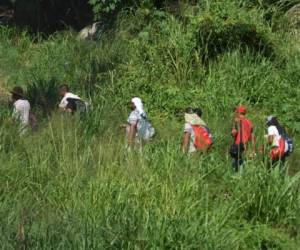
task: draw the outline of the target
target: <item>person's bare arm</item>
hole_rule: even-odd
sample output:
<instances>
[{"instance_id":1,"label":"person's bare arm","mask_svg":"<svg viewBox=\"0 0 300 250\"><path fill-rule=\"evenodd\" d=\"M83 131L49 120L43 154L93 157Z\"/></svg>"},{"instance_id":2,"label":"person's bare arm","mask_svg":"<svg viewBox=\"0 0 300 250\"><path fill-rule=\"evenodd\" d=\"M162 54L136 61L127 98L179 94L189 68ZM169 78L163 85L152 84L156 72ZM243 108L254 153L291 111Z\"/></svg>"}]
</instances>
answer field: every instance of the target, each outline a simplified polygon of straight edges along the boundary
<instances>
[{"instance_id":1,"label":"person's bare arm","mask_svg":"<svg viewBox=\"0 0 300 250\"><path fill-rule=\"evenodd\" d=\"M236 137L238 133L237 129L233 128L231 132L232 137L235 138L236 138Z\"/></svg>"},{"instance_id":2,"label":"person's bare arm","mask_svg":"<svg viewBox=\"0 0 300 250\"><path fill-rule=\"evenodd\" d=\"M268 135L267 140L267 142L270 146L272 144L274 139L274 135Z\"/></svg>"},{"instance_id":3,"label":"person's bare arm","mask_svg":"<svg viewBox=\"0 0 300 250\"><path fill-rule=\"evenodd\" d=\"M184 133L184 134L182 146L182 150L183 152L187 152L188 147L190 140L191 134L187 132Z\"/></svg>"},{"instance_id":4,"label":"person's bare arm","mask_svg":"<svg viewBox=\"0 0 300 250\"><path fill-rule=\"evenodd\" d=\"M129 126L128 141L128 145L131 146L133 145L134 139L136 135L136 125L134 125L130 124Z\"/></svg>"}]
</instances>

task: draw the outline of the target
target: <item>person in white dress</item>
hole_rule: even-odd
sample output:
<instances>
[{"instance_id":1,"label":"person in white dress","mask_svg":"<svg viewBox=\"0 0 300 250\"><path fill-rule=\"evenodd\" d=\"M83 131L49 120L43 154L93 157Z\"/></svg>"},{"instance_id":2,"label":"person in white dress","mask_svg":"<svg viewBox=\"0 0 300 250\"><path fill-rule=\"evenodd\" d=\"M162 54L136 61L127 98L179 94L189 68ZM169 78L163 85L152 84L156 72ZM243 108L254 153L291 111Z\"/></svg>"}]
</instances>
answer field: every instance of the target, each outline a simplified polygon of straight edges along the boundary
<instances>
[{"instance_id":1,"label":"person in white dress","mask_svg":"<svg viewBox=\"0 0 300 250\"><path fill-rule=\"evenodd\" d=\"M130 107L132 111L131 112L127 120L126 124L121 125L122 128L125 128L126 132L127 145L129 149L135 145L135 144L141 146L147 141L148 141L153 137L155 133L155 129L153 128L151 123L148 121L146 111L145 113L144 108L142 100L138 97L135 97L131 99Z\"/></svg>"},{"instance_id":2,"label":"person in white dress","mask_svg":"<svg viewBox=\"0 0 300 250\"><path fill-rule=\"evenodd\" d=\"M16 86L18 87L14 87L12 91L10 91L12 100L13 102L13 118L20 126L21 132L25 132L25 131L28 127L30 124L30 113L31 107L29 102L25 97L22 87Z\"/></svg>"}]
</instances>

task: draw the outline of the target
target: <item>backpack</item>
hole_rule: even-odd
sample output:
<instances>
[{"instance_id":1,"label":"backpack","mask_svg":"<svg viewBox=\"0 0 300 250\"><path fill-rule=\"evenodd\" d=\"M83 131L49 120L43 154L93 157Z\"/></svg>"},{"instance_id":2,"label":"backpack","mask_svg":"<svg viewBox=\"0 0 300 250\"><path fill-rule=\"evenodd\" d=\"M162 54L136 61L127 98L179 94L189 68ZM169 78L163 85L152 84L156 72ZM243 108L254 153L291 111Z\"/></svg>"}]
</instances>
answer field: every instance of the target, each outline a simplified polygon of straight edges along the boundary
<instances>
[{"instance_id":1,"label":"backpack","mask_svg":"<svg viewBox=\"0 0 300 250\"><path fill-rule=\"evenodd\" d=\"M150 140L155 134L155 130L151 123L150 122L145 116L141 116L141 119L139 120L138 129L138 133L139 137L143 139L144 140Z\"/></svg>"},{"instance_id":2,"label":"backpack","mask_svg":"<svg viewBox=\"0 0 300 250\"><path fill-rule=\"evenodd\" d=\"M195 135L194 146L197 148L195 149L203 150L207 149L211 147L213 143L213 140L212 135L207 127L202 126L198 125L192 125L193 130Z\"/></svg>"},{"instance_id":3,"label":"backpack","mask_svg":"<svg viewBox=\"0 0 300 250\"><path fill-rule=\"evenodd\" d=\"M87 112L89 107L89 104L86 102L80 99L71 98L67 98L68 103L66 108L68 108L72 110L74 113L75 111L81 114Z\"/></svg>"},{"instance_id":4,"label":"backpack","mask_svg":"<svg viewBox=\"0 0 300 250\"><path fill-rule=\"evenodd\" d=\"M88 111L89 107L89 103L85 101L81 100L77 100L75 101L76 105L76 111L80 113L84 113Z\"/></svg>"},{"instance_id":5,"label":"backpack","mask_svg":"<svg viewBox=\"0 0 300 250\"><path fill-rule=\"evenodd\" d=\"M289 156L292 152L293 154L294 148L293 140L286 134L284 134L283 137L285 141L286 141L288 145L288 149L286 153L286 156Z\"/></svg>"}]
</instances>

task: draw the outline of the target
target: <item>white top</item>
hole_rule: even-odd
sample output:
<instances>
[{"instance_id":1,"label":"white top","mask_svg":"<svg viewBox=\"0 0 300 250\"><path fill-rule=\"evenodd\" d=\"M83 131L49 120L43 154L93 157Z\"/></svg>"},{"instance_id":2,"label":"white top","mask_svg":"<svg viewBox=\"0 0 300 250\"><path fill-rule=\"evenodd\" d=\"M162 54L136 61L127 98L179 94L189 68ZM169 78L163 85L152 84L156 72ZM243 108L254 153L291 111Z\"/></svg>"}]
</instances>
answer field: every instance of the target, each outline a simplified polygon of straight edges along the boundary
<instances>
[{"instance_id":1,"label":"white top","mask_svg":"<svg viewBox=\"0 0 300 250\"><path fill-rule=\"evenodd\" d=\"M19 99L20 100L15 101L13 105L14 107L13 113L13 117L18 120L19 120L22 125L28 125L29 123L30 108L30 104L27 100L23 100Z\"/></svg>"},{"instance_id":2,"label":"white top","mask_svg":"<svg viewBox=\"0 0 300 250\"><path fill-rule=\"evenodd\" d=\"M277 130L276 126L273 125L268 127L268 136L273 136L272 148L273 147L279 147L279 143L282 136L279 133L278 128ZM286 153L288 149L288 145L286 141L285 143L285 149Z\"/></svg>"},{"instance_id":3,"label":"white top","mask_svg":"<svg viewBox=\"0 0 300 250\"><path fill-rule=\"evenodd\" d=\"M64 97L62 99L59 105L59 107L65 109L68 103L67 99L69 98L81 100L82 99L78 96L72 93L68 92L69 93L66 93Z\"/></svg>"},{"instance_id":4,"label":"white top","mask_svg":"<svg viewBox=\"0 0 300 250\"><path fill-rule=\"evenodd\" d=\"M141 139L145 141L150 140L155 134L155 130L152 125L146 118L146 112L145 114L144 110L142 114L138 109L135 109L135 110L131 112L127 120L126 133L127 137L128 135L130 130L130 126L132 125L136 126L137 129L136 134L135 136L137 141L140 142L140 138Z\"/></svg>"},{"instance_id":5,"label":"white top","mask_svg":"<svg viewBox=\"0 0 300 250\"><path fill-rule=\"evenodd\" d=\"M140 112L136 109L137 110L132 111L129 116L127 120L128 124L132 125L136 125L137 126L137 130L138 132L140 128L140 124L139 122L142 118Z\"/></svg>"},{"instance_id":6,"label":"white top","mask_svg":"<svg viewBox=\"0 0 300 250\"><path fill-rule=\"evenodd\" d=\"M191 135L190 137L190 141L188 151L190 153L196 152L197 151L194 145L195 138L195 134L191 124L189 123L185 123L184 127L184 131L185 133L189 133Z\"/></svg>"}]
</instances>

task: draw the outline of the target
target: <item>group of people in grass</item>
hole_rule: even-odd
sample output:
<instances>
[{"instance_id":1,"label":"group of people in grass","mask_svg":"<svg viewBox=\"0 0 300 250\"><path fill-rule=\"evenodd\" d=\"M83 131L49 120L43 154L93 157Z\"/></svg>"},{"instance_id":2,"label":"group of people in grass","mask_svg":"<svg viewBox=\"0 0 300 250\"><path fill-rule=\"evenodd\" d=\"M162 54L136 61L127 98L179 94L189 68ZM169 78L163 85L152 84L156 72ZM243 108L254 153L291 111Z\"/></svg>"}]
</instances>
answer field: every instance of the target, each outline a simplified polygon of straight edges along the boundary
<instances>
[{"instance_id":1,"label":"group of people in grass","mask_svg":"<svg viewBox=\"0 0 300 250\"><path fill-rule=\"evenodd\" d=\"M190 107L185 110L184 118L185 122L183 133L182 151L191 155L200 152L208 153L212 149L213 143L213 137L206 123L202 118L202 110L199 108L192 108ZM231 132L234 141L230 148L229 153L233 160L232 164L235 171L238 171L244 160L245 153L253 158L256 154L256 143L253 131L253 124L246 116L247 110L244 106L240 106L235 109L234 125ZM141 98L135 97L131 99L130 106L131 112L126 122L120 126L126 131L127 149L137 148L141 149L143 145L153 138L155 134L155 130L151 123L148 119ZM292 141L288 136L285 130L279 123L275 116L269 116L266 120L267 133L265 137L267 143L270 147L269 156L273 167L277 164L284 165L286 157L293 151L293 145ZM15 87L11 92L13 104L13 117L20 125L21 133L25 133L30 126L33 127L36 125L36 117L32 114L29 101L27 100L21 87ZM76 95L70 92L68 85L61 85L58 92L61 98L59 105L59 109L63 112L74 114L75 113L87 112L89 104Z\"/></svg>"}]
</instances>

